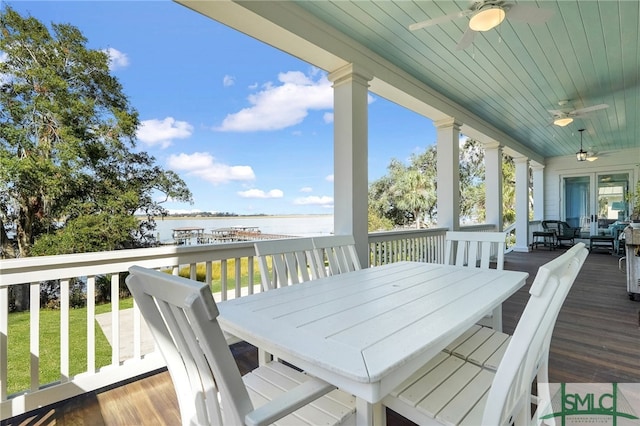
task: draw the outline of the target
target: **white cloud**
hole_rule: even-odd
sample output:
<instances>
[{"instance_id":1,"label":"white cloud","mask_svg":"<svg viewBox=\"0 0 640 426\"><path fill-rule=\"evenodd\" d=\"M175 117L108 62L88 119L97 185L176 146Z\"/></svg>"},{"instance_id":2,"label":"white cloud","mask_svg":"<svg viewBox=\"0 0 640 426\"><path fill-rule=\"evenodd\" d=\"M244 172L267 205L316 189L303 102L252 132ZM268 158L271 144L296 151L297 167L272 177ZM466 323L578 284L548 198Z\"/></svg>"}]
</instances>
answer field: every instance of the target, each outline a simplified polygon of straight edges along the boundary
<instances>
[{"instance_id":1,"label":"white cloud","mask_svg":"<svg viewBox=\"0 0 640 426\"><path fill-rule=\"evenodd\" d=\"M333 90L329 81L324 74L313 80L314 75L308 76L296 70L278 74L279 86L268 83L263 86L262 90L250 95L248 99L251 106L226 116L222 123L216 130L223 131L249 132L254 131L279 130L298 124L304 120L310 110L324 110L333 108Z\"/></svg>"},{"instance_id":2,"label":"white cloud","mask_svg":"<svg viewBox=\"0 0 640 426\"><path fill-rule=\"evenodd\" d=\"M109 60L109 69L112 71L123 68L127 67L129 64L129 60L127 55L113 48L108 48L103 51L108 54Z\"/></svg>"},{"instance_id":3,"label":"white cloud","mask_svg":"<svg viewBox=\"0 0 640 426\"><path fill-rule=\"evenodd\" d=\"M183 153L176 155L171 155L168 160L168 167L176 171L186 172L189 175L196 176L215 185L232 181L249 181L255 179L255 174L250 166L232 166L216 162L214 157L208 153L197 152L192 154L187 154Z\"/></svg>"},{"instance_id":4,"label":"white cloud","mask_svg":"<svg viewBox=\"0 0 640 426\"><path fill-rule=\"evenodd\" d=\"M183 139L192 135L193 127L188 122L182 121L178 121L171 117L167 117L161 121L156 119L142 121L137 133L137 138L147 146L159 146L165 148L171 145L173 139Z\"/></svg>"},{"instance_id":5,"label":"white cloud","mask_svg":"<svg viewBox=\"0 0 640 426\"><path fill-rule=\"evenodd\" d=\"M326 112L323 116L323 118L324 122L328 124L333 123L334 119L334 113L332 112Z\"/></svg>"},{"instance_id":6,"label":"white cloud","mask_svg":"<svg viewBox=\"0 0 640 426\"><path fill-rule=\"evenodd\" d=\"M327 176L326 175L325 180L330 182L334 182L334 176L335 175L331 174Z\"/></svg>"},{"instance_id":7,"label":"white cloud","mask_svg":"<svg viewBox=\"0 0 640 426\"><path fill-rule=\"evenodd\" d=\"M304 187L300 189L300 192L304 192L308 193L313 191L314 190L310 187Z\"/></svg>"},{"instance_id":8,"label":"white cloud","mask_svg":"<svg viewBox=\"0 0 640 426\"><path fill-rule=\"evenodd\" d=\"M229 75L225 75L223 78L223 86L225 87L229 87L234 85L235 83L235 77Z\"/></svg>"},{"instance_id":9,"label":"white cloud","mask_svg":"<svg viewBox=\"0 0 640 426\"><path fill-rule=\"evenodd\" d=\"M250 189L250 190L238 192L238 195L243 198L256 198L260 199L277 198L283 198L284 194L282 190L276 189L271 190L267 192L257 189Z\"/></svg>"},{"instance_id":10,"label":"white cloud","mask_svg":"<svg viewBox=\"0 0 640 426\"><path fill-rule=\"evenodd\" d=\"M309 197L298 198L292 202L296 205L308 205L329 206L333 206L333 197L325 196L307 196Z\"/></svg>"}]
</instances>

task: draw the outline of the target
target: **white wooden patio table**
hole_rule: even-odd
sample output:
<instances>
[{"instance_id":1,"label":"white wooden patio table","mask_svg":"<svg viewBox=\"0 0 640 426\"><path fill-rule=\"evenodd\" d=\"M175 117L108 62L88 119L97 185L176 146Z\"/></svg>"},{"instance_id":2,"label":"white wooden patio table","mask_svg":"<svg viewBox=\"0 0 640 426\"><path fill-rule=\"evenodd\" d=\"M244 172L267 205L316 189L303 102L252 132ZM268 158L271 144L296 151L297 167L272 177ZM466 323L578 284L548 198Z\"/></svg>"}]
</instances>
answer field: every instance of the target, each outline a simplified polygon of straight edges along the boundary
<instances>
[{"instance_id":1,"label":"white wooden patio table","mask_svg":"<svg viewBox=\"0 0 640 426\"><path fill-rule=\"evenodd\" d=\"M491 270L415 262L397 262L302 283L219 303L219 322L226 331L356 396L358 424L385 423L380 400L467 329L524 285L529 273L522 272Z\"/></svg>"}]
</instances>

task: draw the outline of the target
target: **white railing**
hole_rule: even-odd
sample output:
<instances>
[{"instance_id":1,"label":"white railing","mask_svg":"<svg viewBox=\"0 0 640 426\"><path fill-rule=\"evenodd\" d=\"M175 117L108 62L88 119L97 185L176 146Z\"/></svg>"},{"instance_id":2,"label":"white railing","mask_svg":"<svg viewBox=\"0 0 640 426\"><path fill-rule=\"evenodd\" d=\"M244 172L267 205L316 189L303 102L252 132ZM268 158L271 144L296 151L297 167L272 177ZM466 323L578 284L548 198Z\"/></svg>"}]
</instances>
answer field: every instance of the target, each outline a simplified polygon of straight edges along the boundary
<instances>
[{"instance_id":1,"label":"white railing","mask_svg":"<svg viewBox=\"0 0 640 426\"><path fill-rule=\"evenodd\" d=\"M134 308L133 320L124 325L120 320L119 288L128 268L134 264L157 269L171 269L175 275L180 268L189 267L191 279L196 277L196 265L204 264L206 282L211 284L213 267L220 267L221 290L216 299L223 300L254 292L260 288L254 264L254 248L250 241L226 244L191 246L176 246L142 249L4 260L0 262L0 421L64 399L109 385L163 367L165 362L153 349L146 355L142 349L143 334L139 312ZM51 383L42 383L40 379L41 357L46 356L40 344L40 282L60 280L59 336L59 377ZM95 300L96 280L108 276L111 284L111 308L110 315L111 335L107 337L111 344L111 363L105 366L96 366ZM29 317L29 336L9 335L9 318L8 297L9 287L28 283L30 304ZM78 330L70 321L69 288L74 279L86 284L87 303L86 314L86 330ZM70 332L86 334L86 348L73 348L74 351L86 351L87 368L81 372L70 371L70 358L73 354L70 347ZM8 345L25 339L29 340L29 360L25 371L19 371L19 361L8 359ZM29 389L9 389L9 370L11 375L30 377ZM132 335L132 354L125 356L121 355L122 335ZM235 285L235 277L240 277L243 263L252 284L242 287Z\"/></svg>"},{"instance_id":2,"label":"white railing","mask_svg":"<svg viewBox=\"0 0 640 426\"><path fill-rule=\"evenodd\" d=\"M215 270L219 268L220 292L215 294L217 301L240 297L260 290L254 247L250 241L222 244L187 246L167 246L155 248L3 260L0 261L0 420L4 420L62 400L150 372L164 366L164 361L149 343L149 338L137 309L129 310L127 314L133 317L125 319L119 303L119 290L128 268L134 264L156 269L169 269L175 274L188 267L190 278L195 279L198 266L205 271L205 282L212 284ZM403 260L410 260L442 263L444 258L444 237L446 228L422 230L408 230L372 233L369 237L369 251L372 266ZM41 282L55 281L60 283L59 332L59 355L55 380L41 381L41 362L48 348L41 348L40 300ZM9 313L9 288L27 283L30 308L28 313L29 335L9 335L9 322L14 318ZM78 280L86 287L86 324L82 330L71 322L70 289ZM110 326L106 336L111 346L111 358L107 365L98 365L96 358L97 341L96 326L97 316L105 316ZM96 315L95 293L97 281L110 281L111 308L106 314ZM10 345L28 338L28 362L8 359ZM9 374L30 377L28 389L16 389L10 386ZM79 350L86 359L86 368L79 372L72 371L70 359L77 356ZM72 333L86 334L86 348L69 347ZM468 230L483 231L496 229L492 224L463 228ZM241 286L236 284L235 277L249 276L248 282Z\"/></svg>"},{"instance_id":3,"label":"white railing","mask_svg":"<svg viewBox=\"0 0 640 426\"><path fill-rule=\"evenodd\" d=\"M435 263L444 263L445 234L448 228L432 228L430 229L389 231L369 233L369 253L371 266L375 266L405 260ZM460 229L465 231L478 232L486 232L495 231L496 226L488 224L462 226Z\"/></svg>"},{"instance_id":4,"label":"white railing","mask_svg":"<svg viewBox=\"0 0 640 426\"><path fill-rule=\"evenodd\" d=\"M447 228L436 228L438 229L415 230L407 230L369 233L369 250L371 266L376 266L389 263L406 260L427 262L432 263L440 263L444 262L444 238Z\"/></svg>"}]
</instances>

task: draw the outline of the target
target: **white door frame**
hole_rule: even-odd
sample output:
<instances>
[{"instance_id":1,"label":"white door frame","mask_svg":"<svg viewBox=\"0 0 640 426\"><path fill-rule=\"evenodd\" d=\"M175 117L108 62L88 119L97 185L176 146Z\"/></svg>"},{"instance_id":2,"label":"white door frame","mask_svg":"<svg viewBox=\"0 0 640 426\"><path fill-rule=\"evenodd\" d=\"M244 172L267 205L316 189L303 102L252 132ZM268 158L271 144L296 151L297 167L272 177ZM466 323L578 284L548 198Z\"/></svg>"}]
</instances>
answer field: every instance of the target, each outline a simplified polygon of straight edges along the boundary
<instances>
[{"instance_id":1,"label":"white door frame","mask_svg":"<svg viewBox=\"0 0 640 426\"><path fill-rule=\"evenodd\" d=\"M586 218L589 222L589 235L597 235L598 231L598 179L600 176L610 174L628 174L628 191L633 189L634 169L623 169L621 170L595 170L587 172L576 173L576 172L560 174L560 197L561 199L559 216L561 220L567 220L566 214L567 202L565 182L565 178L584 177L589 177L589 197L586 215ZM585 231L585 225L580 220L579 226Z\"/></svg>"}]
</instances>

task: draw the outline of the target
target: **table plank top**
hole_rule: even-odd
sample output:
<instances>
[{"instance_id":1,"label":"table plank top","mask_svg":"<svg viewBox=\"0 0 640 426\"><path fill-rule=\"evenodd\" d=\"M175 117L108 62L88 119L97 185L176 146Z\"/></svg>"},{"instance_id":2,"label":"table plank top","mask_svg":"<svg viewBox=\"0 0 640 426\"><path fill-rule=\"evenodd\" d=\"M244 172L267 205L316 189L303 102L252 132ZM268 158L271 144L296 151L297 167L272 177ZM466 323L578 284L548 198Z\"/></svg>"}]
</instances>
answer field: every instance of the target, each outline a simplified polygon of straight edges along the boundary
<instances>
[{"instance_id":1,"label":"table plank top","mask_svg":"<svg viewBox=\"0 0 640 426\"><path fill-rule=\"evenodd\" d=\"M219 303L219 322L225 330L328 381L335 376L353 384L352 393L356 394L360 384L377 384L398 372L399 376L392 379L392 385L425 363L465 330L506 299L524 284L528 274L524 272L490 270L414 262L398 262L325 278ZM359 396L374 400L385 396L369 390Z\"/></svg>"}]
</instances>

